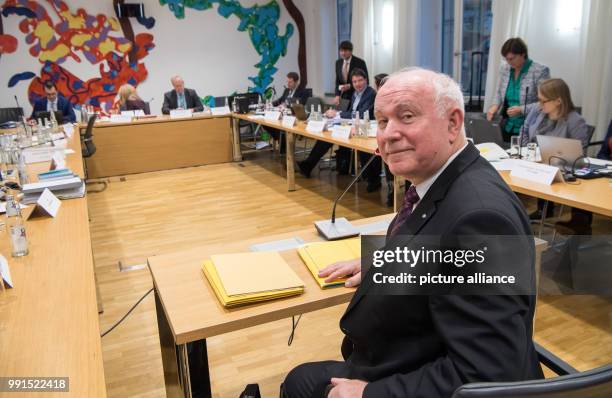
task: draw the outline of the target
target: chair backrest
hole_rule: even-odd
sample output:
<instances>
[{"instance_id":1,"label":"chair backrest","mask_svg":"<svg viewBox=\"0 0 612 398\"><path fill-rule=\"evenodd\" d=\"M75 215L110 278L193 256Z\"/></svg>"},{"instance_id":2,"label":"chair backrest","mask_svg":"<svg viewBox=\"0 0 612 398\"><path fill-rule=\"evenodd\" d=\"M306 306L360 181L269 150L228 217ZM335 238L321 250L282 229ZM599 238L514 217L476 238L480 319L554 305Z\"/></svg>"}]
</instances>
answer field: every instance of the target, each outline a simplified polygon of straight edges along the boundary
<instances>
[{"instance_id":1,"label":"chair backrest","mask_svg":"<svg viewBox=\"0 0 612 398\"><path fill-rule=\"evenodd\" d=\"M93 128L98 114L94 114L89 117L85 132L82 136L82 145L83 143L82 152L82 156L86 158L92 156L96 152L96 148L93 139Z\"/></svg>"},{"instance_id":2,"label":"chair backrest","mask_svg":"<svg viewBox=\"0 0 612 398\"><path fill-rule=\"evenodd\" d=\"M461 386L453 393L452 398L606 398L612 396L612 365L607 365L592 370L548 379L517 382L499 383L472 383Z\"/></svg>"},{"instance_id":3,"label":"chair backrest","mask_svg":"<svg viewBox=\"0 0 612 398\"><path fill-rule=\"evenodd\" d=\"M23 113L23 109L19 107L9 107L7 108L0 108L0 123L4 123L10 121L19 121L21 120L21 116Z\"/></svg>"},{"instance_id":4,"label":"chair backrest","mask_svg":"<svg viewBox=\"0 0 612 398\"><path fill-rule=\"evenodd\" d=\"M305 88L305 97L307 98L311 98L313 95L313 89L311 88Z\"/></svg>"},{"instance_id":5,"label":"chair backrest","mask_svg":"<svg viewBox=\"0 0 612 398\"><path fill-rule=\"evenodd\" d=\"M148 102L144 102L144 108L143 110L146 115L150 115L151 114L150 111L150 103Z\"/></svg>"},{"instance_id":6,"label":"chair backrest","mask_svg":"<svg viewBox=\"0 0 612 398\"><path fill-rule=\"evenodd\" d=\"M214 100L214 106L217 107L221 107L225 106L226 100L228 101L228 105L230 105L230 98L229 98L226 96L223 96L219 97L215 97Z\"/></svg>"},{"instance_id":7,"label":"chair backrest","mask_svg":"<svg viewBox=\"0 0 612 398\"><path fill-rule=\"evenodd\" d=\"M587 125L587 147L588 147L592 140L593 135L595 130L595 126L589 125Z\"/></svg>"}]
</instances>

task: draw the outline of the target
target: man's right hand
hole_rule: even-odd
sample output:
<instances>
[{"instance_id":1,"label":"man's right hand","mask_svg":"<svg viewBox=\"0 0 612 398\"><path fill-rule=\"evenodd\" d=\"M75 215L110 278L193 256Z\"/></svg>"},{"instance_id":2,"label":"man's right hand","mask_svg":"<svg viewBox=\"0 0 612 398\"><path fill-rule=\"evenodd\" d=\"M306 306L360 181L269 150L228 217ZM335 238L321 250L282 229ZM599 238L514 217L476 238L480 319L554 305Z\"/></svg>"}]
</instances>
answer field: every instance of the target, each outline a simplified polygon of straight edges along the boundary
<instances>
[{"instance_id":1,"label":"man's right hand","mask_svg":"<svg viewBox=\"0 0 612 398\"><path fill-rule=\"evenodd\" d=\"M351 275L351 277L345 281L345 287L355 287L359 285L361 281L361 262L360 258L355 260L352 260L334 263L326 267L319 271L319 277L326 277L325 282L328 283L333 281L336 279Z\"/></svg>"},{"instance_id":2,"label":"man's right hand","mask_svg":"<svg viewBox=\"0 0 612 398\"><path fill-rule=\"evenodd\" d=\"M488 121L492 121L492 120L496 113L498 109L498 106L496 105L492 105L489 109L487 113L486 117Z\"/></svg>"}]
</instances>

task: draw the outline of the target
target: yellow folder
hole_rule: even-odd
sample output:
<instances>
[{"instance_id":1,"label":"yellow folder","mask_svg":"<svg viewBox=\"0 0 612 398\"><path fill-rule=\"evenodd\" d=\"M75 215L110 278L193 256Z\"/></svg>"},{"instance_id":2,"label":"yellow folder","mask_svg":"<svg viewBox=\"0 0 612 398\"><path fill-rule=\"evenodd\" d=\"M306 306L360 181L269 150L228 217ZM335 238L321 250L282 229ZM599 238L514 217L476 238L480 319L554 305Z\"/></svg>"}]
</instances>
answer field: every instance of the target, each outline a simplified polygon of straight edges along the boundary
<instances>
[{"instance_id":1,"label":"yellow folder","mask_svg":"<svg viewBox=\"0 0 612 398\"><path fill-rule=\"evenodd\" d=\"M272 252L263 252L259 253L244 253L212 256L211 260L204 261L202 268L205 275L222 305L226 307L231 307L290 296L303 293L304 289L303 283L279 254Z\"/></svg>"},{"instance_id":2,"label":"yellow folder","mask_svg":"<svg viewBox=\"0 0 612 398\"><path fill-rule=\"evenodd\" d=\"M300 256L321 288L326 288L336 286L343 285L347 278L339 278L329 282L325 282L325 278L320 278L317 273L327 266L337 262L357 259L361 257L361 252L360 237L348 239L324 242L315 242L307 244L299 248L298 252Z\"/></svg>"}]
</instances>

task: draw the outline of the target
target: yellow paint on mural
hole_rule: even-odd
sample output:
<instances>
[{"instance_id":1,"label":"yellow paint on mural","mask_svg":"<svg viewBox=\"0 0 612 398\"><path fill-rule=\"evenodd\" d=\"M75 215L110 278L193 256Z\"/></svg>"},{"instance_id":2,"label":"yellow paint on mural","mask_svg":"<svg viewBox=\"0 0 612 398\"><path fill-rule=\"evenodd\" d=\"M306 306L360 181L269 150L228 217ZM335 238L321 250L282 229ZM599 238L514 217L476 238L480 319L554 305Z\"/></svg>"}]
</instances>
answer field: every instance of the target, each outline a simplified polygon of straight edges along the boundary
<instances>
[{"instance_id":1,"label":"yellow paint on mural","mask_svg":"<svg viewBox=\"0 0 612 398\"><path fill-rule=\"evenodd\" d=\"M75 34L71 39L71 44L76 47L82 46L82 45L92 37L91 34Z\"/></svg>"},{"instance_id":2,"label":"yellow paint on mural","mask_svg":"<svg viewBox=\"0 0 612 398\"><path fill-rule=\"evenodd\" d=\"M46 48L49 42L54 36L54 29L50 26L48 22L43 20L43 21L39 22L36 28L33 33L38 38L40 42L41 48Z\"/></svg>"},{"instance_id":3,"label":"yellow paint on mural","mask_svg":"<svg viewBox=\"0 0 612 398\"><path fill-rule=\"evenodd\" d=\"M112 30L114 31L118 31L120 28L118 21L116 18L109 18L108 21L110 25Z\"/></svg>"},{"instance_id":4,"label":"yellow paint on mural","mask_svg":"<svg viewBox=\"0 0 612 398\"><path fill-rule=\"evenodd\" d=\"M71 53L69 47L62 43L58 44L53 50L42 51L38 59L42 62L48 61L55 62L59 59L65 57Z\"/></svg>"},{"instance_id":5,"label":"yellow paint on mural","mask_svg":"<svg viewBox=\"0 0 612 398\"><path fill-rule=\"evenodd\" d=\"M131 47L131 43L123 43L125 44L121 44L118 46L118 50L122 53L126 53L130 51L132 46Z\"/></svg>"},{"instance_id":6,"label":"yellow paint on mural","mask_svg":"<svg viewBox=\"0 0 612 398\"><path fill-rule=\"evenodd\" d=\"M100 43L98 47L98 49L101 53L104 56L115 49L115 43L109 38L107 38L107 39Z\"/></svg>"},{"instance_id":7,"label":"yellow paint on mural","mask_svg":"<svg viewBox=\"0 0 612 398\"><path fill-rule=\"evenodd\" d=\"M85 28L85 19L79 16L78 15L74 16L68 11L64 11L60 13L66 20L67 20L69 25L69 29L80 29Z\"/></svg>"}]
</instances>

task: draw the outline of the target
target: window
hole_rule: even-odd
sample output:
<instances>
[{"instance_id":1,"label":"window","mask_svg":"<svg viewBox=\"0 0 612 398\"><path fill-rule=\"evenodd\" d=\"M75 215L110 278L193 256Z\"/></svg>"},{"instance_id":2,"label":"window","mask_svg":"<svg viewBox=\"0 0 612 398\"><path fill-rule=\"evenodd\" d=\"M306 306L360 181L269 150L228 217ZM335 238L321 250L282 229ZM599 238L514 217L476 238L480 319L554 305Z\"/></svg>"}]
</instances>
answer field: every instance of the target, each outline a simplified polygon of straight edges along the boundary
<instances>
[{"instance_id":1,"label":"window","mask_svg":"<svg viewBox=\"0 0 612 398\"><path fill-rule=\"evenodd\" d=\"M351 41L352 10L352 0L337 0L337 28L338 44L344 41Z\"/></svg>"},{"instance_id":2,"label":"window","mask_svg":"<svg viewBox=\"0 0 612 398\"><path fill-rule=\"evenodd\" d=\"M484 96L487 70L492 22L492 0L443 0L442 25L442 71L452 76L461 84L464 94L468 95L472 93L476 96ZM461 24L454 23L459 19Z\"/></svg>"}]
</instances>

